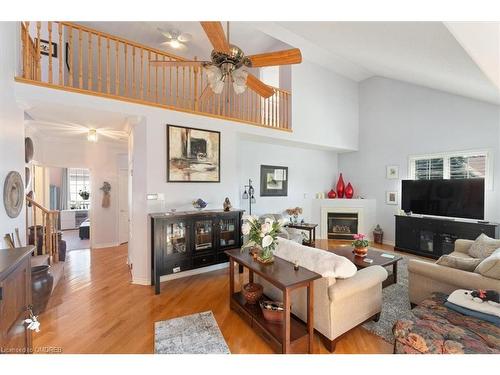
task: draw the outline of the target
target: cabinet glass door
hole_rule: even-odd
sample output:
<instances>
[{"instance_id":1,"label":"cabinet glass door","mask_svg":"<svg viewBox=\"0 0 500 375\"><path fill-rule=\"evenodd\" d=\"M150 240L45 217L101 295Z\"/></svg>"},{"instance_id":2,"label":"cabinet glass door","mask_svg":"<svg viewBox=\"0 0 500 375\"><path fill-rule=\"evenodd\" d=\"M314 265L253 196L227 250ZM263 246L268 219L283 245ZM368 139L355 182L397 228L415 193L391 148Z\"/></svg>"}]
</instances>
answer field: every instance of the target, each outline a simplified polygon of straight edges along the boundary
<instances>
[{"instance_id":1,"label":"cabinet glass door","mask_svg":"<svg viewBox=\"0 0 500 375\"><path fill-rule=\"evenodd\" d=\"M212 220L198 220L194 222L195 234L195 250L200 252L205 250L209 250L213 248L213 229Z\"/></svg>"},{"instance_id":2,"label":"cabinet glass door","mask_svg":"<svg viewBox=\"0 0 500 375\"><path fill-rule=\"evenodd\" d=\"M186 223L182 221L166 223L166 255L185 254L187 250L187 232Z\"/></svg>"},{"instance_id":3,"label":"cabinet glass door","mask_svg":"<svg viewBox=\"0 0 500 375\"><path fill-rule=\"evenodd\" d=\"M229 218L227 219L221 219L219 224L220 226L220 247L227 247L236 246L238 242L237 239L238 233L237 226L238 220L235 218Z\"/></svg>"}]
</instances>

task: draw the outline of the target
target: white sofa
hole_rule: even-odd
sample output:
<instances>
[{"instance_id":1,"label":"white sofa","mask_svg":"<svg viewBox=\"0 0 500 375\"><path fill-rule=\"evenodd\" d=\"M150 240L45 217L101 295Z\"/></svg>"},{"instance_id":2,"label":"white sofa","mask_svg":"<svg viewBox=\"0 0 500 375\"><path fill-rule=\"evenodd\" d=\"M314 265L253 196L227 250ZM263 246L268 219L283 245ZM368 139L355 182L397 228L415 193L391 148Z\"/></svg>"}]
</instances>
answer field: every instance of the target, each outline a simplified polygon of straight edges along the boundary
<instances>
[{"instance_id":1,"label":"white sofa","mask_svg":"<svg viewBox=\"0 0 500 375\"><path fill-rule=\"evenodd\" d=\"M378 320L382 305L382 283L388 276L387 272L383 267L373 266L357 271L355 265L347 259L330 252L305 246L292 241L280 238L274 255L291 262L298 261L301 266L324 276L314 282L314 326L328 350L334 352L336 344L343 334L355 327L371 319ZM301 288L291 293L291 312L304 321L307 321L306 297L306 288ZM282 292L255 274L255 281L263 285L265 294L274 300L282 301Z\"/></svg>"}]
</instances>

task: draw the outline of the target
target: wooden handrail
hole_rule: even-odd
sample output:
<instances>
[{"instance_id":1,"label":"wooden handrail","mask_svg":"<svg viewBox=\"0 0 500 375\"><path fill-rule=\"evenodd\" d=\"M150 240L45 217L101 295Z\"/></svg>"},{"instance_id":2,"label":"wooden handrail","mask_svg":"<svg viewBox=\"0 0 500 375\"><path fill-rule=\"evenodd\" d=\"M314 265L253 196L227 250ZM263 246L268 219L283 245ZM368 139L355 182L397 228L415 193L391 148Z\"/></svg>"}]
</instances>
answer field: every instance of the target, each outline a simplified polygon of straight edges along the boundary
<instances>
[{"instance_id":1,"label":"wooden handrail","mask_svg":"<svg viewBox=\"0 0 500 375\"><path fill-rule=\"evenodd\" d=\"M46 208L32 199L28 197L26 197L27 202L32 205L40 209L43 213L48 214L57 214L60 212L55 210L50 210Z\"/></svg>"},{"instance_id":2,"label":"wooden handrail","mask_svg":"<svg viewBox=\"0 0 500 375\"><path fill-rule=\"evenodd\" d=\"M57 263L59 260L59 211L48 209L31 198L26 196L27 207L26 214L27 243L30 237L29 232L30 227L29 222L31 217L31 224L33 239L33 243L38 253L39 245L38 240L37 211L39 209L41 216L41 227L42 235L41 250L42 254L49 254L49 263ZM29 209L31 207L31 216L29 211Z\"/></svg>"},{"instance_id":3,"label":"wooden handrail","mask_svg":"<svg viewBox=\"0 0 500 375\"><path fill-rule=\"evenodd\" d=\"M231 83L227 80L221 94L203 95L209 89L204 69L182 66L151 67L150 60L179 61L186 61L185 58L123 38L70 22L21 22L22 65L22 77L16 77L17 81L53 88L147 105L241 122L282 131L291 131L291 93L283 89L272 87L273 95L268 98L263 98L250 89L238 95L234 93ZM53 61L54 57L41 55L40 44L34 40L39 40L41 35L49 35L49 50L52 50L52 43L59 43L57 61Z\"/></svg>"}]
</instances>

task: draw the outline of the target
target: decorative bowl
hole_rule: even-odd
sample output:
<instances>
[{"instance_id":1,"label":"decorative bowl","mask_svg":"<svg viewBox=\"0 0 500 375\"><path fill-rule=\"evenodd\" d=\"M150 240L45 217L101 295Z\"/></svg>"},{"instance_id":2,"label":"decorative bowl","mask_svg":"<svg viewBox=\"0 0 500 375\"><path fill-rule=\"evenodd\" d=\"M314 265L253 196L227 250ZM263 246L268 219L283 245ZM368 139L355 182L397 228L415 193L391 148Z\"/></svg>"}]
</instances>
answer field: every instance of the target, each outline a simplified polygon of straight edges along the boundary
<instances>
[{"instance_id":1,"label":"decorative bowl","mask_svg":"<svg viewBox=\"0 0 500 375\"><path fill-rule=\"evenodd\" d=\"M192 202L193 207L196 209L200 210L204 209L207 205L207 202L206 202L200 198Z\"/></svg>"},{"instance_id":2,"label":"decorative bowl","mask_svg":"<svg viewBox=\"0 0 500 375\"><path fill-rule=\"evenodd\" d=\"M280 323L283 321L284 309L283 303L274 301L261 301L260 306L263 313L265 319L271 322Z\"/></svg>"},{"instance_id":3,"label":"decorative bowl","mask_svg":"<svg viewBox=\"0 0 500 375\"><path fill-rule=\"evenodd\" d=\"M247 303L251 304L255 304L259 301L263 294L263 287L261 284L255 283L248 283L242 286L242 293Z\"/></svg>"},{"instance_id":4,"label":"decorative bowl","mask_svg":"<svg viewBox=\"0 0 500 375\"><path fill-rule=\"evenodd\" d=\"M368 247L358 248L355 247L353 251L354 255L358 257L365 257L367 255L368 251Z\"/></svg>"}]
</instances>

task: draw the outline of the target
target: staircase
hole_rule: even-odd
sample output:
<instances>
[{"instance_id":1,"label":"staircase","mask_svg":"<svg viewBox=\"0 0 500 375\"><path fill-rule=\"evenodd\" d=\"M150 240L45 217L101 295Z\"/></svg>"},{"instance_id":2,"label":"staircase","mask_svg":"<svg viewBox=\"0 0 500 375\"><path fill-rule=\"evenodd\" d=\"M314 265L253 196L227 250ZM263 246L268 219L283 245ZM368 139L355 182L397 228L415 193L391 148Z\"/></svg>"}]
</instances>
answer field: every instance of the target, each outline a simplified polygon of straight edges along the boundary
<instances>
[{"instance_id":1,"label":"staircase","mask_svg":"<svg viewBox=\"0 0 500 375\"><path fill-rule=\"evenodd\" d=\"M50 210L44 207L29 197L26 197L27 208L26 213L26 225L27 231L26 233L27 243L36 247L31 261L32 267L43 265L50 265L50 271L54 279L52 292L64 274L64 261L60 261L60 240L61 234L59 230L59 211Z\"/></svg>"}]
</instances>

